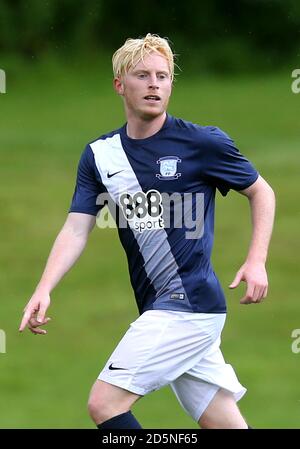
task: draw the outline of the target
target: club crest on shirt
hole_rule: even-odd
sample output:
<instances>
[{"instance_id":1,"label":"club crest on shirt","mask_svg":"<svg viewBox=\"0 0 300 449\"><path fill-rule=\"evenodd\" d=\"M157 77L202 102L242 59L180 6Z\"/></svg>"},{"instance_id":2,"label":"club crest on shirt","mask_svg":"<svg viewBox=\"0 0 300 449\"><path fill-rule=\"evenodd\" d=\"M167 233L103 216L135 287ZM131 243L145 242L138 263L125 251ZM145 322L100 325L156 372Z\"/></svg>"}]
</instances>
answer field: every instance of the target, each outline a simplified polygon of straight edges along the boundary
<instances>
[{"instance_id":1,"label":"club crest on shirt","mask_svg":"<svg viewBox=\"0 0 300 449\"><path fill-rule=\"evenodd\" d=\"M155 176L161 180L171 180L178 179L181 175L181 173L177 173L177 164L181 162L181 159L176 156L168 156L160 158L158 161L157 159L157 164L160 164L160 173Z\"/></svg>"}]
</instances>

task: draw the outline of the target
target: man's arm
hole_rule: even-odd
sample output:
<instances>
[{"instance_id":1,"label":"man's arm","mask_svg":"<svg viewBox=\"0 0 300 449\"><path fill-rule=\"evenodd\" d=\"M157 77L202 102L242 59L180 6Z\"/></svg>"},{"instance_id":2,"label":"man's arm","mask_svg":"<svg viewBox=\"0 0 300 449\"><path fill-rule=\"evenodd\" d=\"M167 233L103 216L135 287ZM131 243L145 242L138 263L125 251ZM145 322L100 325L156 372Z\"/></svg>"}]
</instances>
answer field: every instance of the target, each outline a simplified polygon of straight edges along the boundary
<instances>
[{"instance_id":1,"label":"man's arm","mask_svg":"<svg viewBox=\"0 0 300 449\"><path fill-rule=\"evenodd\" d=\"M267 258L269 244L271 237L273 227L275 211L275 195L269 184L260 176L259 176L255 183L248 188L239 192L248 197L251 209L252 225L252 237L247 257L245 262L237 273L235 279L229 287L236 288L241 281L245 281L247 285L246 295L241 299L240 303L245 304L258 303L267 296L268 286L268 280L265 266Z\"/></svg>"},{"instance_id":2,"label":"man's arm","mask_svg":"<svg viewBox=\"0 0 300 449\"><path fill-rule=\"evenodd\" d=\"M96 222L96 217L92 215L81 213L73 213L68 214L67 220L58 235L51 250L45 269L33 295L25 307L22 321L19 330L23 331L26 326L35 334L47 334L46 330L40 329L37 327L47 324L50 318L46 318L46 312L50 304L50 293L63 277L75 263L81 254L86 244L88 237Z\"/></svg>"}]
</instances>

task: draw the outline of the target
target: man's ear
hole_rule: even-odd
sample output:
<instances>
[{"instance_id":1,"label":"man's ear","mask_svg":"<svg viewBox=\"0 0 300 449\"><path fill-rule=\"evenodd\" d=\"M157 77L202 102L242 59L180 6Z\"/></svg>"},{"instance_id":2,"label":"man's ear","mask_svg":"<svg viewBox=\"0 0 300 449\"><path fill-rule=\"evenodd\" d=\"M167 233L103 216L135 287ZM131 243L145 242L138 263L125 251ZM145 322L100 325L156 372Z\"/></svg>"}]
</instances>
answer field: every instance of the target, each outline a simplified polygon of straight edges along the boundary
<instances>
[{"instance_id":1,"label":"man's ear","mask_svg":"<svg viewBox=\"0 0 300 449\"><path fill-rule=\"evenodd\" d=\"M124 85L121 79L119 78L114 78L113 84L114 82L114 88L117 93L118 94L122 96L124 95Z\"/></svg>"}]
</instances>

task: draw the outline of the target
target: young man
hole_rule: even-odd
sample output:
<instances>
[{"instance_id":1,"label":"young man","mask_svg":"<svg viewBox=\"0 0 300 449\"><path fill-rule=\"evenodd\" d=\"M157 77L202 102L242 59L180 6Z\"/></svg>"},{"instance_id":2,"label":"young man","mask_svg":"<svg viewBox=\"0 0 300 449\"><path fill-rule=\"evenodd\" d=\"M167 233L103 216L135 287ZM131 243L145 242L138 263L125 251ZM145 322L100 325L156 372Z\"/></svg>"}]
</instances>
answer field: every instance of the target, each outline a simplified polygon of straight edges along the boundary
<instances>
[{"instance_id":1,"label":"young man","mask_svg":"<svg viewBox=\"0 0 300 449\"><path fill-rule=\"evenodd\" d=\"M236 404L246 391L239 382L231 366L224 361L219 345L226 314L225 298L210 261L213 239L214 213L214 200L216 188L225 196L231 188L248 197L251 209L253 230L248 254L230 287L235 289L241 281L247 282L247 290L241 304L259 303L266 297L268 286L265 264L272 230L275 204L273 191L248 160L236 149L232 140L217 127L200 126L168 115L166 111L171 93L174 73L174 57L167 40L148 33L143 39L130 39L113 55L114 88L123 99L127 121L123 127L103 136L87 145L79 164L76 187L68 217L52 248L45 270L35 292L26 307L20 330L27 326L34 334L45 334L46 330L39 328L48 322L46 312L50 304L50 292L79 257L95 224L95 217L105 202L101 195L117 210L116 218L121 242L127 254L131 280L140 314L139 318L133 322L102 370L91 391L88 405L90 416L99 428L141 428L130 409L140 397L169 383L183 408L204 428L244 428L248 427ZM190 221L197 226L201 222L201 231L188 234Z\"/></svg>"}]
</instances>

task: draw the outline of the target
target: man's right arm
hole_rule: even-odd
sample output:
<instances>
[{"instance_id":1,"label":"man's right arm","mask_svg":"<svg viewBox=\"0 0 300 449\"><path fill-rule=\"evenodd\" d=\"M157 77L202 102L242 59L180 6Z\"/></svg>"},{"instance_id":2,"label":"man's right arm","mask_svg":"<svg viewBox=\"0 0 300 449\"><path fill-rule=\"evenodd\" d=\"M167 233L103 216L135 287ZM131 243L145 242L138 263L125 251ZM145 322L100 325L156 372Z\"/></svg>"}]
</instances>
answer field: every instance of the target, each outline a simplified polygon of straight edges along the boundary
<instances>
[{"instance_id":1,"label":"man's right arm","mask_svg":"<svg viewBox=\"0 0 300 449\"><path fill-rule=\"evenodd\" d=\"M24 309L24 314L19 329L22 333L26 326L35 334L47 334L47 330L39 329L39 326L45 325L49 320L46 316L46 312L50 304L50 293L79 258L86 244L88 237L96 222L96 217L92 215L82 213L70 212L65 223L58 235L54 243L49 256L43 273L34 293Z\"/></svg>"}]
</instances>

